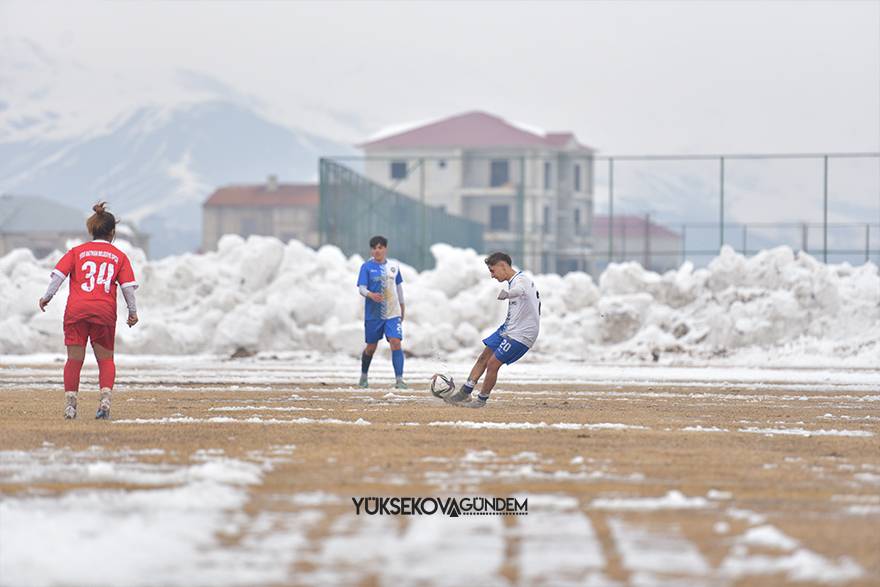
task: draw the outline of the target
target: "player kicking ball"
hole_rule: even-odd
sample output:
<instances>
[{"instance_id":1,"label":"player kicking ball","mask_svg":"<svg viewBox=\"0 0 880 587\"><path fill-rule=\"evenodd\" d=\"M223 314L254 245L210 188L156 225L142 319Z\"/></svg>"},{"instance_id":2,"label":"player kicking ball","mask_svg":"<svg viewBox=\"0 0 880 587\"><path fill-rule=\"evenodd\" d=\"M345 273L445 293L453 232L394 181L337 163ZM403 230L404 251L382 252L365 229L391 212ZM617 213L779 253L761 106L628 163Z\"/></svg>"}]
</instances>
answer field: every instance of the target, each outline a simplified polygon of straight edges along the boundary
<instances>
[{"instance_id":1,"label":"player kicking ball","mask_svg":"<svg viewBox=\"0 0 880 587\"><path fill-rule=\"evenodd\" d=\"M533 282L521 272L513 270L511 257L504 252L494 252L485 259L491 277L500 282L508 282L508 289L499 292L497 299L508 300L508 309L505 322L491 335L482 341L486 347L482 352L475 363L464 386L456 393L453 387L443 399L449 403L462 407L481 408L485 406L491 392L496 383L499 370L503 364L512 364L523 356L535 342L539 333L540 319L540 300L539 293ZM480 378L485 372L486 376L481 390L477 397L472 398L472 393Z\"/></svg>"},{"instance_id":2,"label":"player kicking ball","mask_svg":"<svg viewBox=\"0 0 880 587\"><path fill-rule=\"evenodd\" d=\"M362 264L357 283L360 294L365 298L365 338L366 346L363 352L359 387L368 388L368 371L379 340L384 336L389 342L392 352L392 362L396 380L395 388L400 389L408 388L403 379L404 357L401 346L402 334L402 322L404 318L405 309L400 268L398 262L387 259L387 239L382 236L375 236L370 239L371 259Z\"/></svg>"},{"instance_id":3,"label":"player kicking ball","mask_svg":"<svg viewBox=\"0 0 880 587\"><path fill-rule=\"evenodd\" d=\"M64 255L52 272L48 289L38 302L39 308L43 311L66 278L70 276L70 287L63 321L64 341L67 348L67 360L63 373L66 402L64 419L75 419L77 414L77 395L85 353L85 346L90 339L98 365L100 396L96 419L109 419L112 390L115 380L114 345L117 314L117 288L121 289L128 308L128 327L134 326L138 321L134 291L138 288L131 265L126 255L111 243L115 237L116 219L105 207L104 202L93 206L94 213L87 221L87 228L93 240L73 248Z\"/></svg>"}]
</instances>

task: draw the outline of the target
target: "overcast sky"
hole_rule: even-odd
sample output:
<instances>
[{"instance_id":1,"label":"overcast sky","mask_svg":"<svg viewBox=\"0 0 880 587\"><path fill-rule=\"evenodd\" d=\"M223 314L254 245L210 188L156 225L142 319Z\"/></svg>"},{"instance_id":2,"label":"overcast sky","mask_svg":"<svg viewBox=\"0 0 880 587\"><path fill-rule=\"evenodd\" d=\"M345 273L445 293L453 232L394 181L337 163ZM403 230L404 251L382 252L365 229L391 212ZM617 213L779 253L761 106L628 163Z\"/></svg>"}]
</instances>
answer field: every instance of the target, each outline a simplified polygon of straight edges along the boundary
<instances>
[{"instance_id":1,"label":"overcast sky","mask_svg":"<svg viewBox=\"0 0 880 587\"><path fill-rule=\"evenodd\" d=\"M607 153L880 151L880 1L834 2L630 2L626 3L398 2L77 2L55 3L0 0L0 36L28 40L101 73L134 72L144 81L182 69L203 73L255 98L265 113L287 124L355 143L386 126L480 109L553 131L572 130L582 141ZM93 106L98 110L114 100L108 94Z\"/></svg>"}]
</instances>

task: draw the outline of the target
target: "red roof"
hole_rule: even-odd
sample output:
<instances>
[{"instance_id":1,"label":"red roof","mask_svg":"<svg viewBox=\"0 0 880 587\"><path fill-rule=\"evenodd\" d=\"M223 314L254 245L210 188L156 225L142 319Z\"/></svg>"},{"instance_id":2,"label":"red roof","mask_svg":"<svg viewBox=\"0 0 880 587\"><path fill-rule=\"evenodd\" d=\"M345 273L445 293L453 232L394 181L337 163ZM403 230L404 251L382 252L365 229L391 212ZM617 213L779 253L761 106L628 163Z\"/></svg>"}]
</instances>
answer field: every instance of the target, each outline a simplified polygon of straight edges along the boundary
<instances>
[{"instance_id":1,"label":"red roof","mask_svg":"<svg viewBox=\"0 0 880 587\"><path fill-rule=\"evenodd\" d=\"M450 117L406 131L358 145L363 148L412 148L441 147L464 148L513 147L548 147L559 148L564 146L575 137L571 132L557 133L550 133L545 136L516 126L499 117L484 112L474 111ZM582 148L589 148L578 144Z\"/></svg>"},{"instance_id":2,"label":"red roof","mask_svg":"<svg viewBox=\"0 0 880 587\"><path fill-rule=\"evenodd\" d=\"M574 134L569 132L563 132L559 133L548 133L544 142L553 146L562 147L566 146L571 141L576 141Z\"/></svg>"},{"instance_id":3,"label":"red roof","mask_svg":"<svg viewBox=\"0 0 880 587\"><path fill-rule=\"evenodd\" d=\"M268 184L254 185L228 186L217 189L206 201L203 206L274 206L314 207L319 205L319 186L315 184L279 184L272 190Z\"/></svg>"},{"instance_id":4,"label":"red roof","mask_svg":"<svg viewBox=\"0 0 880 587\"><path fill-rule=\"evenodd\" d=\"M614 215L614 236L616 237L625 234L635 237L640 236L645 234L646 224L646 220L644 216L638 216L626 215L620 216ZM609 216L594 215L592 231L594 237L600 238L608 236ZM680 235L664 226L651 222L648 228L651 237L657 237L680 238Z\"/></svg>"}]
</instances>

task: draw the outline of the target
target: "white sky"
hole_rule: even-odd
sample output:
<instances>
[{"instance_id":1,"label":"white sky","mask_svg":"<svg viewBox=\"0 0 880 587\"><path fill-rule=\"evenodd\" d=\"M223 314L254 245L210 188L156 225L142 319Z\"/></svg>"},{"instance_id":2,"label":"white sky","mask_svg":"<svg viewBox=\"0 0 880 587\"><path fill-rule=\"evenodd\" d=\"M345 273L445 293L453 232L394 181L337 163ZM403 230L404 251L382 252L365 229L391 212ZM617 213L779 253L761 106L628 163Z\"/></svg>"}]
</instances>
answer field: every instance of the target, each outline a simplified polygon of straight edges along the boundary
<instances>
[{"instance_id":1,"label":"white sky","mask_svg":"<svg viewBox=\"0 0 880 587\"><path fill-rule=\"evenodd\" d=\"M0 38L31 40L49 52L103 74L134 73L145 83L183 69L204 73L258 100L266 113L287 124L354 143L389 125L480 109L551 130L572 130L586 143L608 153L880 151L880 1L833 2L771 2L487 3L133 2L27 2L0 0ZM115 97L109 92L93 105L96 110L111 106ZM65 92L81 91L72 85Z\"/></svg>"}]
</instances>

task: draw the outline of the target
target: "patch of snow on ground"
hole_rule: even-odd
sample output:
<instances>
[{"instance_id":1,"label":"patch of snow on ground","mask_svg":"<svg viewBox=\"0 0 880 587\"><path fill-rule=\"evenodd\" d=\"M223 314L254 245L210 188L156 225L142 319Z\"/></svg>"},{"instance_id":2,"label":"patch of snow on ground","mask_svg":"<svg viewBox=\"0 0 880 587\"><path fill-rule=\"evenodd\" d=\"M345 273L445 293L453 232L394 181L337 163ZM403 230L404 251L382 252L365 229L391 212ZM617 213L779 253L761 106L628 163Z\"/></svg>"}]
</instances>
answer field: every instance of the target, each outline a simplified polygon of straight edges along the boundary
<instances>
[{"instance_id":1,"label":"patch of snow on ground","mask_svg":"<svg viewBox=\"0 0 880 587\"><path fill-rule=\"evenodd\" d=\"M688 509L709 507L713 504L701 496L689 497L676 490L671 490L661 497L653 498L618 498L614 497L596 498L591 502L590 507L603 510L632 510L645 511L671 509Z\"/></svg>"},{"instance_id":2,"label":"patch of snow on ground","mask_svg":"<svg viewBox=\"0 0 880 587\"><path fill-rule=\"evenodd\" d=\"M263 468L258 464L203 454L198 464L176 467L129 461L120 463L102 460L114 455L100 450L49 455L39 451L28 454L17 451L0 451L0 476L4 481L29 482L116 482L148 487L129 491L117 490L76 489L59 496L25 494L4 498L0 505L0 574L4 585L35 587L69 584L100 586L195 585L240 586L284 581L296 551L293 546L304 542L307 525L302 524L280 543L277 536L266 542L252 537L230 550L219 542L217 534L231 528L248 498L247 486L261 482ZM156 484L169 487L148 488Z\"/></svg>"}]
</instances>

